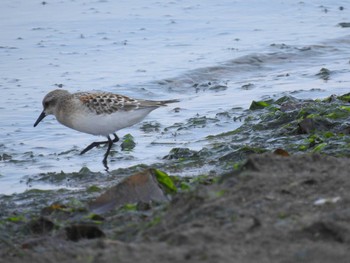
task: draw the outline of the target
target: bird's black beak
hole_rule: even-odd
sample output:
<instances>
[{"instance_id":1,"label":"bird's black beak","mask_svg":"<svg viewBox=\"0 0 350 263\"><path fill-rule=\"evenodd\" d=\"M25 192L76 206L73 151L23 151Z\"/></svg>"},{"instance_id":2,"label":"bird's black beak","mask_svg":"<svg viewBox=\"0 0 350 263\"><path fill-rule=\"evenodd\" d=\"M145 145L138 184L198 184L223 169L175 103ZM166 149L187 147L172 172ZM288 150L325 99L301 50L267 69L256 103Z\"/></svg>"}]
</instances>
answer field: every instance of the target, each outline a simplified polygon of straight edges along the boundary
<instances>
[{"instance_id":1,"label":"bird's black beak","mask_svg":"<svg viewBox=\"0 0 350 263\"><path fill-rule=\"evenodd\" d=\"M43 120L46 116L45 112L43 111L38 118L34 124L34 128L35 127L39 124L39 122Z\"/></svg>"}]
</instances>

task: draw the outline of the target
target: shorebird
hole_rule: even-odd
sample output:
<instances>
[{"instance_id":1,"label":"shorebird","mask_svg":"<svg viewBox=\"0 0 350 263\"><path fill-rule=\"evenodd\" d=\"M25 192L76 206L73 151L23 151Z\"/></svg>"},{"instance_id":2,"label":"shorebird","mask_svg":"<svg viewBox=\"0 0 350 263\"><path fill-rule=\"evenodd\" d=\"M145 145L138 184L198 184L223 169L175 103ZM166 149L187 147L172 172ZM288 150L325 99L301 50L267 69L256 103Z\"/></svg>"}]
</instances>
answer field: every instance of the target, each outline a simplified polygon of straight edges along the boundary
<instances>
[{"instance_id":1,"label":"shorebird","mask_svg":"<svg viewBox=\"0 0 350 263\"><path fill-rule=\"evenodd\" d=\"M34 124L35 128L47 115L54 115L59 123L78 131L94 135L99 135L107 137L107 141L103 141L93 142L79 153L83 154L96 147L102 144L107 144L107 149L102 162L108 172L107 158L114 143L119 141L116 131L129 127L139 122L143 119L152 111L162 106L165 106L170 103L178 102L178 100L169 100L159 101L136 99L127 96L106 92L86 92L70 93L69 91L61 89L57 89L48 93L44 98L42 102L43 108L42 112ZM114 138L109 137L113 134Z\"/></svg>"}]
</instances>

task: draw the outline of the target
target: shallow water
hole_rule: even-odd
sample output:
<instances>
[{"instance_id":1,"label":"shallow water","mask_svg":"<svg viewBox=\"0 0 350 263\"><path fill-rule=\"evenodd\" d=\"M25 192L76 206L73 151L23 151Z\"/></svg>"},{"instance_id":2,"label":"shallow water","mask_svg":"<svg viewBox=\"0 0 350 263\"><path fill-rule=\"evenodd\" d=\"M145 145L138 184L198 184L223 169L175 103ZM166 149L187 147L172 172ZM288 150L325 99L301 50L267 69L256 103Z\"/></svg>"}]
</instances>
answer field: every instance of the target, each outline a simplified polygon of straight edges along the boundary
<instances>
[{"instance_id":1,"label":"shallow water","mask_svg":"<svg viewBox=\"0 0 350 263\"><path fill-rule=\"evenodd\" d=\"M118 145L110 161L111 170L141 163L151 164L159 161L174 147L202 148L206 143L205 136L232 130L240 125L240 121L233 121L232 117L248 107L251 101L271 96L281 96L287 93L300 98L314 98L349 92L350 28L341 28L338 23L348 21L350 6L347 1L294 1L228 1L157 1L48 1L46 5L39 2L19 0L15 1L5 0L0 3L0 26L2 34L0 46L1 65L0 90L2 95L0 99L1 124L0 155L9 155L12 159L0 161L0 194L20 192L32 186L25 183L27 178L42 172L79 171L84 165L95 171L103 171L102 160L104 149L95 149L80 157L79 151L98 138L71 130L61 125L52 117L48 117L34 129L33 124L41 111L41 100L46 93L60 85L71 91L102 90L125 94L136 98L157 99L180 98L181 102L152 112L141 124L118 132L120 137L130 132L134 136L137 144L133 152L123 152ZM325 67L331 71L330 79L326 81L315 74ZM159 124L159 129L146 132L141 128L146 123ZM205 124L189 125L191 118L198 118L206 116ZM41 189L56 187L52 185L33 185ZM221 117L228 111L230 118ZM175 106L181 110L174 111Z\"/></svg>"}]
</instances>

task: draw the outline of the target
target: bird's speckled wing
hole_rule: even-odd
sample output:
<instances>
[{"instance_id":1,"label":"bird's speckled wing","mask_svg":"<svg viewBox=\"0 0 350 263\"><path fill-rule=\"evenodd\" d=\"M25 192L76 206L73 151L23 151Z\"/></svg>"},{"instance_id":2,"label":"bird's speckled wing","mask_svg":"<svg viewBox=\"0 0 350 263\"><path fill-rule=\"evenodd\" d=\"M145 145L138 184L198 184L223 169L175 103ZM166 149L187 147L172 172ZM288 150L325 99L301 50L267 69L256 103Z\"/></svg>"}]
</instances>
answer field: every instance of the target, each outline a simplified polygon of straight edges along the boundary
<instances>
[{"instance_id":1,"label":"bird's speckled wing","mask_svg":"<svg viewBox=\"0 0 350 263\"><path fill-rule=\"evenodd\" d=\"M89 108L93 112L97 114L111 114L118 111L130 111L138 109L140 107L140 103L138 100L125 96L117 94L109 93L94 93L82 92L80 93L75 93L74 96L82 102L85 107Z\"/></svg>"}]
</instances>

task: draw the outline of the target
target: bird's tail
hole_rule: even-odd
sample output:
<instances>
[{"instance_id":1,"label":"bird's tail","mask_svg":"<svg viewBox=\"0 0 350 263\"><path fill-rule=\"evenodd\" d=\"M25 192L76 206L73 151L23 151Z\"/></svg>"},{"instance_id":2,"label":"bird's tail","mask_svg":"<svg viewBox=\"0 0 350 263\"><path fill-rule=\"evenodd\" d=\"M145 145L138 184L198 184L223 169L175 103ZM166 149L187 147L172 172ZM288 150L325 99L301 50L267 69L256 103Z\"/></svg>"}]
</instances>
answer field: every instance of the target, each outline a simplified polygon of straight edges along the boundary
<instances>
[{"instance_id":1,"label":"bird's tail","mask_svg":"<svg viewBox=\"0 0 350 263\"><path fill-rule=\"evenodd\" d=\"M171 100L158 101L152 100L138 100L139 103L140 101L141 106L140 104L141 109L143 107L151 107L158 108L156 107L166 106L168 104L172 103L179 102L179 100L175 99Z\"/></svg>"},{"instance_id":2,"label":"bird's tail","mask_svg":"<svg viewBox=\"0 0 350 263\"><path fill-rule=\"evenodd\" d=\"M158 101L158 105L163 105L161 106L165 105L164 106L168 104L179 102L181 100L175 99L170 100Z\"/></svg>"}]
</instances>

